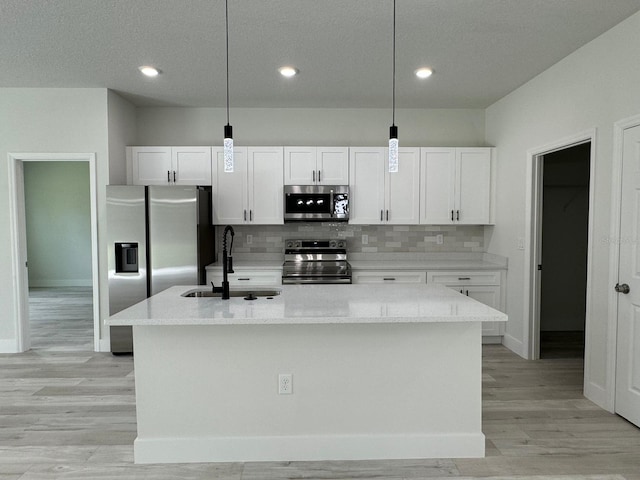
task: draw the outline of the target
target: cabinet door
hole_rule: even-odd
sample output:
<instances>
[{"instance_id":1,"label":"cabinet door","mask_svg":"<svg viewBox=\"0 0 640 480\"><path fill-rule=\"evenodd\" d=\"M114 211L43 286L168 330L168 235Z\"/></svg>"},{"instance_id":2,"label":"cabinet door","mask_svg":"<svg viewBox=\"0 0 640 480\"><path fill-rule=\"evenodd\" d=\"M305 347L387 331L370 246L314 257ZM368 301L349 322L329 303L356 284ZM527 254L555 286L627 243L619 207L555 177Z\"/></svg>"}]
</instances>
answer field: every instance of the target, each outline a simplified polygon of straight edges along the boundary
<instances>
[{"instance_id":1,"label":"cabinet door","mask_svg":"<svg viewBox=\"0 0 640 480\"><path fill-rule=\"evenodd\" d=\"M316 158L316 147L284 147L284 185L308 185L317 183Z\"/></svg>"},{"instance_id":2,"label":"cabinet door","mask_svg":"<svg viewBox=\"0 0 640 480\"><path fill-rule=\"evenodd\" d=\"M214 165L212 177L213 192L212 196L213 200L212 208L213 216L212 223L216 225L231 224L235 225L245 223L245 218L248 214L247 199L247 147L234 147L234 173L224 173L223 147L213 147Z\"/></svg>"},{"instance_id":3,"label":"cabinet door","mask_svg":"<svg viewBox=\"0 0 640 480\"><path fill-rule=\"evenodd\" d=\"M459 224L490 224L491 171L491 148L464 148L456 150L456 175L457 179L456 186L456 219L459 210Z\"/></svg>"},{"instance_id":4,"label":"cabinet door","mask_svg":"<svg viewBox=\"0 0 640 480\"><path fill-rule=\"evenodd\" d=\"M349 185L349 149L346 147L317 147L316 157L317 161L316 165L317 171L316 177L317 183L325 185Z\"/></svg>"},{"instance_id":5,"label":"cabinet door","mask_svg":"<svg viewBox=\"0 0 640 480\"><path fill-rule=\"evenodd\" d=\"M455 148L421 148L421 183L420 224L453 224L455 217L451 218L456 207L454 206L456 162L455 157Z\"/></svg>"},{"instance_id":6,"label":"cabinet door","mask_svg":"<svg viewBox=\"0 0 640 480\"><path fill-rule=\"evenodd\" d=\"M284 198L283 193L283 147L248 147L248 190L249 222L256 224L284 224L283 209Z\"/></svg>"},{"instance_id":7,"label":"cabinet door","mask_svg":"<svg viewBox=\"0 0 640 480\"><path fill-rule=\"evenodd\" d=\"M500 308L500 286L466 286L464 289L465 294L474 299L493 308L498 309ZM502 335L502 326L501 322L483 322L482 327L482 336L497 336Z\"/></svg>"},{"instance_id":8,"label":"cabinet door","mask_svg":"<svg viewBox=\"0 0 640 480\"><path fill-rule=\"evenodd\" d=\"M211 147L172 147L172 166L173 168L172 177L177 185L201 185L199 186L211 185L211 178L212 160Z\"/></svg>"},{"instance_id":9,"label":"cabinet door","mask_svg":"<svg viewBox=\"0 0 640 480\"><path fill-rule=\"evenodd\" d=\"M172 168L171 147L131 147L132 184L137 185L169 185L172 181Z\"/></svg>"},{"instance_id":10,"label":"cabinet door","mask_svg":"<svg viewBox=\"0 0 640 480\"><path fill-rule=\"evenodd\" d=\"M382 224L385 205L385 148L375 147L368 148L357 147L350 149L350 157L349 161L350 177L350 217L349 224Z\"/></svg>"},{"instance_id":11,"label":"cabinet door","mask_svg":"<svg viewBox=\"0 0 640 480\"><path fill-rule=\"evenodd\" d=\"M386 172L386 198L385 221L388 224L397 224L406 225L419 223L420 181L420 152L419 148L399 148L399 163L398 172L392 173Z\"/></svg>"}]
</instances>

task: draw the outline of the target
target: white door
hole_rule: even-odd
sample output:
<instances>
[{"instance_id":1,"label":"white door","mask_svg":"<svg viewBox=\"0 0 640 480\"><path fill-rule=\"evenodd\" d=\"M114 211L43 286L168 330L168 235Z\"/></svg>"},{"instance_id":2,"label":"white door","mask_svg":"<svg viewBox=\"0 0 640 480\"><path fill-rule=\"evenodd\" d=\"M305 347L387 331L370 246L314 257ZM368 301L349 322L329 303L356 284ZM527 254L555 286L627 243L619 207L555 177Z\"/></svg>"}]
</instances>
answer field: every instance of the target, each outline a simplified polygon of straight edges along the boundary
<instances>
[{"instance_id":1,"label":"white door","mask_svg":"<svg viewBox=\"0 0 640 480\"><path fill-rule=\"evenodd\" d=\"M224 159L222 147L213 147L212 150L214 159L213 163L212 184L212 212L214 225L224 225L229 224L236 225L245 223L245 217L248 221L247 192L247 147L234 147L234 172L230 173L224 172Z\"/></svg>"},{"instance_id":2,"label":"white door","mask_svg":"<svg viewBox=\"0 0 640 480\"><path fill-rule=\"evenodd\" d=\"M317 147L317 174L316 176L318 184L329 185L349 185L349 151L348 147Z\"/></svg>"},{"instance_id":3,"label":"white door","mask_svg":"<svg viewBox=\"0 0 640 480\"><path fill-rule=\"evenodd\" d=\"M172 183L172 168L171 147L131 147L132 184L137 185L168 185Z\"/></svg>"},{"instance_id":4,"label":"white door","mask_svg":"<svg viewBox=\"0 0 640 480\"><path fill-rule=\"evenodd\" d=\"M284 152L284 185L309 185L317 183L316 158L316 147L285 147Z\"/></svg>"},{"instance_id":5,"label":"white door","mask_svg":"<svg viewBox=\"0 0 640 480\"><path fill-rule=\"evenodd\" d=\"M392 173L386 172L386 201L385 222L389 224L404 225L419 224L419 213L420 191L419 187L420 181L419 175L420 169L420 148L399 148L399 162L398 172Z\"/></svg>"},{"instance_id":6,"label":"white door","mask_svg":"<svg viewBox=\"0 0 640 480\"><path fill-rule=\"evenodd\" d=\"M463 224L488 224L490 220L490 196L491 174L491 150L487 148L465 148L456 150L456 223Z\"/></svg>"},{"instance_id":7,"label":"white door","mask_svg":"<svg viewBox=\"0 0 640 480\"><path fill-rule=\"evenodd\" d=\"M283 193L283 147L248 147L248 190L249 222L256 224L268 224L275 225L284 223L283 204L284 200Z\"/></svg>"},{"instance_id":8,"label":"white door","mask_svg":"<svg viewBox=\"0 0 640 480\"><path fill-rule=\"evenodd\" d=\"M640 426L640 243L637 239L640 226L640 126L624 130L622 169L622 192L620 242L619 283L629 287L628 294L618 293L618 317L615 412L637 425Z\"/></svg>"},{"instance_id":9,"label":"white door","mask_svg":"<svg viewBox=\"0 0 640 480\"><path fill-rule=\"evenodd\" d=\"M212 160L211 147L172 147L173 180L176 185L189 185L204 186L211 185L211 178Z\"/></svg>"},{"instance_id":10,"label":"white door","mask_svg":"<svg viewBox=\"0 0 640 480\"><path fill-rule=\"evenodd\" d=\"M382 147L374 147L368 148L358 147L350 149L350 158L349 162L350 174L350 198L349 202L350 214L349 224L379 224L383 223L385 203L385 155L386 149Z\"/></svg>"},{"instance_id":11,"label":"white door","mask_svg":"<svg viewBox=\"0 0 640 480\"><path fill-rule=\"evenodd\" d=\"M456 168L455 155L455 148L422 148L421 153L421 199L420 224L450 224L455 222L454 210L455 172Z\"/></svg>"}]
</instances>

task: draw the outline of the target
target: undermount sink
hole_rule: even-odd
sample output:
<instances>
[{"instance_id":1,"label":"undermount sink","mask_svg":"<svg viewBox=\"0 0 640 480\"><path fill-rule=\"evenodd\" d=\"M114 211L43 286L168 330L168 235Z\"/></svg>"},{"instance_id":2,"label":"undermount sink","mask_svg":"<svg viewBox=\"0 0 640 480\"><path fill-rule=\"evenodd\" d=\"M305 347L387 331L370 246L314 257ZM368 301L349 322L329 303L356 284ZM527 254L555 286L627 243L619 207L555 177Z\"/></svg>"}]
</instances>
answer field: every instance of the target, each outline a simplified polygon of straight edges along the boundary
<instances>
[{"instance_id":1,"label":"undermount sink","mask_svg":"<svg viewBox=\"0 0 640 480\"><path fill-rule=\"evenodd\" d=\"M280 295L281 291L277 289L245 289L241 290L230 290L229 293L230 297L271 297ZM207 297L220 298L223 294L220 292L213 292L210 290L204 290L194 289L183 293L181 296L190 298L199 297Z\"/></svg>"}]
</instances>

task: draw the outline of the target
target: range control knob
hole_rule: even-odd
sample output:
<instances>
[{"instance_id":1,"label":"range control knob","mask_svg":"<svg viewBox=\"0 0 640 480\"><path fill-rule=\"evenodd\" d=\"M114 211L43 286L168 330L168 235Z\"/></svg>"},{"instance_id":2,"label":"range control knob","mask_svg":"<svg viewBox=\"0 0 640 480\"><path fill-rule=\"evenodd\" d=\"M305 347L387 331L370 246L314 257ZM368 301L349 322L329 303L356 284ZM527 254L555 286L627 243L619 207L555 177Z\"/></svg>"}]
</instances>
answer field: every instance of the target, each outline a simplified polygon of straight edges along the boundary
<instances>
[{"instance_id":1,"label":"range control knob","mask_svg":"<svg viewBox=\"0 0 640 480\"><path fill-rule=\"evenodd\" d=\"M335 248L336 246L336 241L332 240L331 240L329 245L330 245L331 248Z\"/></svg>"},{"instance_id":2,"label":"range control knob","mask_svg":"<svg viewBox=\"0 0 640 480\"><path fill-rule=\"evenodd\" d=\"M288 243L287 241L286 247L288 248L292 248L293 246L293 242L289 241Z\"/></svg>"},{"instance_id":3,"label":"range control knob","mask_svg":"<svg viewBox=\"0 0 640 480\"><path fill-rule=\"evenodd\" d=\"M340 248L344 248L345 246L345 245L344 241L340 241L339 243L338 241L338 247Z\"/></svg>"},{"instance_id":4,"label":"range control knob","mask_svg":"<svg viewBox=\"0 0 640 480\"><path fill-rule=\"evenodd\" d=\"M300 241L296 241L294 245L295 248L299 248L301 247L301 243Z\"/></svg>"}]
</instances>

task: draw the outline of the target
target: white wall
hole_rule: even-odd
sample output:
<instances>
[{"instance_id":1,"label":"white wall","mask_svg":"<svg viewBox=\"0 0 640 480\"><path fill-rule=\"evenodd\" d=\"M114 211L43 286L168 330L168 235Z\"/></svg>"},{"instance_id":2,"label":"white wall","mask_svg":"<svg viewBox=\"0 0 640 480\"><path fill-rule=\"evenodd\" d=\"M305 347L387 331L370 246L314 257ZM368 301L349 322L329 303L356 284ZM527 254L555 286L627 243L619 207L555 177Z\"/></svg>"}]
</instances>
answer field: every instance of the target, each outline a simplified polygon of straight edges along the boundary
<instances>
[{"instance_id":1,"label":"white wall","mask_svg":"<svg viewBox=\"0 0 640 480\"><path fill-rule=\"evenodd\" d=\"M45 161L47 162L24 162L25 209L27 241L29 287L92 287L90 186L90 171L88 162Z\"/></svg>"},{"instance_id":2,"label":"white wall","mask_svg":"<svg viewBox=\"0 0 640 480\"><path fill-rule=\"evenodd\" d=\"M30 152L94 152L97 158L98 210L98 225L105 225L105 187L109 178L107 124L107 91L103 89L61 89L1 88L0 93L0 156L6 163L7 153ZM11 256L6 254L0 257L0 306L0 349L6 350L16 343L15 311L12 264ZM11 252L8 177L8 169L5 162L5 168L0 168L0 226L0 251ZM106 272L106 249L100 247L107 242L103 227L99 230L99 269L101 273L100 304L101 317L105 317L108 310Z\"/></svg>"},{"instance_id":3,"label":"white wall","mask_svg":"<svg viewBox=\"0 0 640 480\"><path fill-rule=\"evenodd\" d=\"M593 128L597 128L595 170L591 173L595 186L593 257L591 284L591 327L587 333L589 348L586 359L587 375L584 392L601 406L606 403L606 390L612 380L607 378L607 316L609 284L609 236L611 204L611 178L613 143L613 124L618 120L640 113L640 64L637 59L640 42L640 13L631 17L561 61L537 77L488 108L486 114L486 141L497 146L498 162L497 223L486 243L489 252L507 256L509 260L507 295L507 335L523 356L527 352L522 344L526 325L523 311L524 289L524 252L517 249L517 237L525 237L525 194L527 151L537 148Z\"/></svg>"},{"instance_id":4,"label":"white wall","mask_svg":"<svg viewBox=\"0 0 640 480\"><path fill-rule=\"evenodd\" d=\"M237 109L231 108L230 122L234 130L234 141L236 145L252 146L259 145L297 145L384 146L388 144L389 126L391 122L391 109ZM222 145L223 127L226 123L226 113L224 109L206 108L137 108L137 145ZM405 109L396 112L396 123L399 128L400 146L485 146L484 110L478 109L423 110Z\"/></svg>"},{"instance_id":5,"label":"white wall","mask_svg":"<svg viewBox=\"0 0 640 480\"><path fill-rule=\"evenodd\" d=\"M135 106L114 92L109 90L107 94L108 129L109 163L109 184L117 185L120 184L126 184L126 160L125 147L131 145L135 144L137 131L136 120L136 110Z\"/></svg>"}]
</instances>

